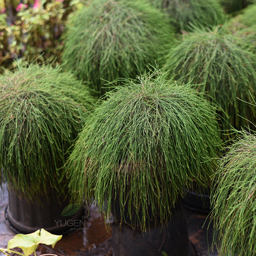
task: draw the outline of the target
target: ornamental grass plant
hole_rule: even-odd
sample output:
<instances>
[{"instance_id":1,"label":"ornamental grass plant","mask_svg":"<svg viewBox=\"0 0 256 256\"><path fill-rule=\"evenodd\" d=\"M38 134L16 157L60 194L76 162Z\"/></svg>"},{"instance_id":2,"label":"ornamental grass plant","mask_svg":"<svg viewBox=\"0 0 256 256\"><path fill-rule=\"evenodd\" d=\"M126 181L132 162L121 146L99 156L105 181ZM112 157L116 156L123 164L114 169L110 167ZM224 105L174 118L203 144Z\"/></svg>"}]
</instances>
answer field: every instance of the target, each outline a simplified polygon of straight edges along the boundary
<instances>
[{"instance_id":1,"label":"ornamental grass plant","mask_svg":"<svg viewBox=\"0 0 256 256\"><path fill-rule=\"evenodd\" d=\"M251 51L255 54L256 52L256 14L255 16L256 10L256 4L252 5L251 5L244 9L242 13L231 19L225 24L224 24L223 28L227 33L231 33L232 34L243 42L242 46Z\"/></svg>"},{"instance_id":2,"label":"ornamental grass plant","mask_svg":"<svg viewBox=\"0 0 256 256\"><path fill-rule=\"evenodd\" d=\"M183 30L187 31L192 31L196 27L207 27L209 28L223 23L225 19L224 11L218 1L214 0L149 0L155 7L159 8L164 11L167 12L172 21L175 25L179 32Z\"/></svg>"},{"instance_id":3,"label":"ornamental grass plant","mask_svg":"<svg viewBox=\"0 0 256 256\"><path fill-rule=\"evenodd\" d=\"M99 204L107 206L103 210L106 215L110 214L113 201L119 200L122 221L126 220L124 215L125 207L132 225L145 231L149 220L155 221L159 218L162 225L170 219L173 208L183 192L184 187L191 187L194 180L201 184L206 184L216 167L215 162L219 150L220 140L214 108L198 93L188 85L179 85L174 81L165 80L165 75L153 73L142 75L136 80L124 79L125 87L119 87L114 91L107 93L107 99L95 111L93 117L88 120L86 127L81 132L67 164L72 194L78 201L84 197L89 200L93 197Z\"/></svg>"},{"instance_id":4,"label":"ornamental grass plant","mask_svg":"<svg viewBox=\"0 0 256 256\"><path fill-rule=\"evenodd\" d=\"M174 33L167 17L144 0L139 1L131 0L94 0L87 7L83 7L70 21L67 27L67 32L64 38L64 42L63 65L66 69L71 70L82 80L87 82L91 89L99 96L110 90L106 85L106 81L112 81L119 78L126 78L130 77L135 78L138 74L146 69L148 65L163 64L165 60L164 58L167 52L174 40Z\"/></svg>"},{"instance_id":5,"label":"ornamental grass plant","mask_svg":"<svg viewBox=\"0 0 256 256\"><path fill-rule=\"evenodd\" d=\"M196 89L204 93L208 99L219 104L219 111L223 118L222 126L223 134L223 139L225 140L233 136L229 130L233 127L239 130L243 127L249 127L254 128L254 123L256 123L256 118L255 107L252 105L256 90L256 62L255 55L241 47L242 42L239 39L239 45L236 37L226 33L217 27L216 29L208 31L198 29L192 34L186 35L181 43L170 51L167 62L164 69L170 76L185 83L190 81L194 84ZM226 114L230 117L226 120Z\"/></svg>"},{"instance_id":6,"label":"ornamental grass plant","mask_svg":"<svg viewBox=\"0 0 256 256\"><path fill-rule=\"evenodd\" d=\"M250 27L239 30L238 30L232 34L238 39L238 42L241 41L241 45L244 49L249 51L253 53L254 54L256 54L256 22L255 25L251 26Z\"/></svg>"},{"instance_id":7,"label":"ornamental grass plant","mask_svg":"<svg viewBox=\"0 0 256 256\"><path fill-rule=\"evenodd\" d=\"M233 23L233 25L235 28L239 25L237 24L241 24L247 27L249 27L255 25L256 25L256 19L255 15L256 9L256 3L252 5L247 7L247 8L243 10L243 12L232 19L231 18L230 23Z\"/></svg>"},{"instance_id":8,"label":"ornamental grass plant","mask_svg":"<svg viewBox=\"0 0 256 256\"><path fill-rule=\"evenodd\" d=\"M35 199L38 195L47 194L51 188L56 189L61 194L65 188L65 181L61 182L60 177L64 171L63 166L72 148L73 143L84 124L87 117L92 109L90 96L80 82L75 79L71 73L61 73L60 70L45 66L32 65L28 67L20 67L14 72L8 71L0 77L0 166L8 183L18 194L31 199ZM79 94L74 90L80 90Z\"/></svg>"},{"instance_id":9,"label":"ornamental grass plant","mask_svg":"<svg viewBox=\"0 0 256 256\"><path fill-rule=\"evenodd\" d=\"M215 175L215 182L213 182L213 187L212 202L213 207L212 218L215 229L215 233L214 235L218 250L219 255L237 255L250 256L256 254L256 246L255 242L256 236L256 224L255 220L256 198L255 190L256 176L256 134L243 131L240 137L230 147L227 154L221 159L219 167Z\"/></svg>"},{"instance_id":10,"label":"ornamental grass plant","mask_svg":"<svg viewBox=\"0 0 256 256\"><path fill-rule=\"evenodd\" d=\"M60 66L53 67L47 64L26 64L24 65L19 65L15 72L11 72L6 70L5 76L2 76L5 80L11 78L15 83L15 80L19 80L19 77L23 77L25 73L26 78L25 83L20 82L20 86L27 86L32 87L36 85L48 90L52 89L67 97L70 97L74 100L79 104L83 105L84 109L88 116L93 110L97 99L92 96L90 92L89 88L80 81L70 72L64 72Z\"/></svg>"}]
</instances>

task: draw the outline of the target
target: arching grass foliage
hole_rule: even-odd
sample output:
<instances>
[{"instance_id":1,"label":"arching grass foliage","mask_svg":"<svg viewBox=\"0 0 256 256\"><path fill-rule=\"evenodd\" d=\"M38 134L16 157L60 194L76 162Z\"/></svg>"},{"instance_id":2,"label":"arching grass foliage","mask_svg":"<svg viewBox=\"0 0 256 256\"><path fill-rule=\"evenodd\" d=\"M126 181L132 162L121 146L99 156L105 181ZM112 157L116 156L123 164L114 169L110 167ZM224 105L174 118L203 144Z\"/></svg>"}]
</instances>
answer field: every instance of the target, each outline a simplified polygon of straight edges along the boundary
<instances>
[{"instance_id":1,"label":"arching grass foliage","mask_svg":"<svg viewBox=\"0 0 256 256\"><path fill-rule=\"evenodd\" d=\"M225 19L225 15L221 6L216 0L148 0L156 7L168 13L171 20L176 26L179 30L192 31L194 27L207 27L209 28L223 23Z\"/></svg>"},{"instance_id":2,"label":"arching grass foliage","mask_svg":"<svg viewBox=\"0 0 256 256\"><path fill-rule=\"evenodd\" d=\"M243 10L243 12L231 20L231 22L234 21L241 23L248 27L251 26L256 25L256 19L255 15L256 9L256 1L255 4L252 5L247 7L247 8Z\"/></svg>"},{"instance_id":3,"label":"arching grass foliage","mask_svg":"<svg viewBox=\"0 0 256 256\"><path fill-rule=\"evenodd\" d=\"M251 5L244 9L242 13L231 19L225 24L224 24L223 28L227 33L231 33L232 34L243 42L242 45L246 49L253 52L255 55L256 51L256 14L255 16L256 10L256 4L252 5Z\"/></svg>"},{"instance_id":4,"label":"arching grass foliage","mask_svg":"<svg viewBox=\"0 0 256 256\"><path fill-rule=\"evenodd\" d=\"M241 47L242 42L239 40L239 46L237 39L233 36L224 32L219 28L216 29L208 31L198 29L192 34L187 35L182 42L170 51L167 62L164 68L170 77L174 77L185 83L191 81L195 86L197 90L204 93L218 103L221 109L228 114L229 118L228 122L224 121L223 124L224 133L228 135L227 130L231 129L230 125L239 130L245 126L251 126L252 129L256 120L255 107L252 105L256 90L256 60L255 55ZM229 138L223 135L223 138Z\"/></svg>"},{"instance_id":5,"label":"arching grass foliage","mask_svg":"<svg viewBox=\"0 0 256 256\"><path fill-rule=\"evenodd\" d=\"M256 221L255 223L256 195L255 191L256 189L256 133L250 134L243 132L241 137L230 147L228 152L221 160L219 168L216 174L212 198L213 212L212 218L214 223L215 231L215 240L219 253L218 255L237 255L250 256L256 254L256 246L255 242L256 238Z\"/></svg>"},{"instance_id":6,"label":"arching grass foliage","mask_svg":"<svg viewBox=\"0 0 256 256\"><path fill-rule=\"evenodd\" d=\"M138 226L144 230L147 224L148 219L155 220L159 217L162 223L169 219L173 208L184 187L191 187L193 180L205 185L216 167L215 162L219 145L219 136L215 111L205 99L188 85L178 85L173 81L166 81L164 74L147 74L140 77L136 80L125 80L125 85L107 94L108 99L99 106L80 135L68 162L68 167L70 178L70 188L74 197L90 199L95 198L100 206L107 202L107 215L111 210L111 205L115 199L120 201L120 211L123 219L124 207L128 208L128 214L133 226Z\"/></svg>"},{"instance_id":7,"label":"arching grass foliage","mask_svg":"<svg viewBox=\"0 0 256 256\"><path fill-rule=\"evenodd\" d=\"M163 64L165 55L172 44L174 39L173 30L167 18L159 11L143 0L139 1L131 0L94 0L87 7L83 7L81 11L74 15L67 27L67 32L64 41L65 44L63 56L63 60L65 68L76 73L80 79L85 81L99 96L110 90L106 85L106 81L112 81L119 78L135 77L146 69L149 64L155 65L156 61L159 65Z\"/></svg>"},{"instance_id":8,"label":"arching grass foliage","mask_svg":"<svg viewBox=\"0 0 256 256\"><path fill-rule=\"evenodd\" d=\"M61 192L65 187L65 183L59 184L63 170L62 168L78 133L82 128L86 119L92 108L89 95L79 81L76 80L71 74L65 73L60 73L60 70L45 66L32 65L28 68L20 67L14 72L9 71L0 77L0 165L9 184L20 194L34 199L39 194L47 194L50 188L54 188ZM81 90L81 86L84 89L78 94L74 90Z\"/></svg>"}]
</instances>

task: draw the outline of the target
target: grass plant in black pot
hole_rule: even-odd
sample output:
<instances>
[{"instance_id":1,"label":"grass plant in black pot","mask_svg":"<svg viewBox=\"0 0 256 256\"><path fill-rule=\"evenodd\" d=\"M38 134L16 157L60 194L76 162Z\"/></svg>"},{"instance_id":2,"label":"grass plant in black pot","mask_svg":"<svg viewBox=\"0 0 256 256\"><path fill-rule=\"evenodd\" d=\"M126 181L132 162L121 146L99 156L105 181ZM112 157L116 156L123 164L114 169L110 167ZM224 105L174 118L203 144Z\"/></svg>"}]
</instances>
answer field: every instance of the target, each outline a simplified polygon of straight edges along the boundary
<instances>
[{"instance_id":1,"label":"grass plant in black pot","mask_svg":"<svg viewBox=\"0 0 256 256\"><path fill-rule=\"evenodd\" d=\"M225 15L221 5L215 0L148 0L156 7L167 13L170 17L171 21L178 31L192 31L196 25L196 27L207 27L209 28L223 23L225 19Z\"/></svg>"},{"instance_id":2,"label":"grass plant in black pot","mask_svg":"<svg viewBox=\"0 0 256 256\"><path fill-rule=\"evenodd\" d=\"M64 170L63 166L69 154L75 139L82 128L86 118L92 109L93 100L82 84L69 73L61 73L59 68L55 69L47 66L32 65L28 67L20 67L14 72L7 72L0 77L0 165L9 187L9 204L6 215L11 227L20 233L29 233L41 228L44 228L53 233L63 233L73 228L72 219L80 218L82 214L81 206L76 214L69 217L61 216L62 211L70 204L67 195L67 179L61 179ZM71 222L67 222L71 218Z\"/></svg>"},{"instance_id":3,"label":"grass plant in black pot","mask_svg":"<svg viewBox=\"0 0 256 256\"><path fill-rule=\"evenodd\" d=\"M170 256L175 255L190 255L187 228L179 203L179 198L183 191L183 187L190 187L194 179L201 184L207 181L215 168L215 160L219 148L220 140L214 109L203 97L188 85L176 85L176 82L166 80L164 74L155 72L141 76L136 80L125 79L125 85L107 94L107 100L98 107L79 137L68 162L68 170L70 174L70 188L73 194L80 198L95 199L107 216L112 212L117 222L112 228L113 245L114 255L162 255L161 251Z\"/></svg>"},{"instance_id":4,"label":"grass plant in black pot","mask_svg":"<svg viewBox=\"0 0 256 256\"><path fill-rule=\"evenodd\" d=\"M255 192L256 188L256 134L243 131L241 136L230 147L227 154L221 159L219 167L216 173L213 189L213 194L212 198L213 208L212 219L215 230L215 241L217 245L218 255L237 255L250 256L256 254L256 246L255 242L256 236L256 221L255 223L256 196Z\"/></svg>"},{"instance_id":5,"label":"grass plant in black pot","mask_svg":"<svg viewBox=\"0 0 256 256\"><path fill-rule=\"evenodd\" d=\"M243 48L241 40L239 38L239 46L237 38L230 34L225 33L221 28L217 27L216 29L207 31L199 29L190 34L185 36L181 44L171 50L165 68L170 76L185 83L191 80L197 90L204 93L208 100L219 105L218 113L220 118L221 136L224 142L228 143L235 133L233 128L239 130L243 127L255 128L253 124L256 123L256 114L253 100L256 90L256 60L255 55ZM187 207L195 209L202 212L210 212L210 192L196 196L195 191L187 191L188 195L183 201ZM190 199L195 197L195 202ZM205 197L205 201L200 199Z\"/></svg>"},{"instance_id":6,"label":"grass plant in black pot","mask_svg":"<svg viewBox=\"0 0 256 256\"><path fill-rule=\"evenodd\" d=\"M191 80L197 90L203 92L209 100L217 103L220 107L219 112L223 117L222 128L223 131L222 136L224 142L234 135L229 130L233 127L238 130L246 126L253 128L256 121L256 116L253 98L254 98L256 90L256 59L254 54L246 50L238 44L236 37L226 33L220 28L216 26L216 29L207 31L198 29L193 33L186 35L181 43L176 47L170 50L167 62L164 69L170 76L185 83ZM239 44L242 43L239 39Z\"/></svg>"},{"instance_id":7,"label":"grass plant in black pot","mask_svg":"<svg viewBox=\"0 0 256 256\"><path fill-rule=\"evenodd\" d=\"M149 64L155 65L156 61L161 66L165 60L164 58L170 46L174 40L174 33L167 17L162 13L143 0L138 1L134 0L96 0L91 2L88 6L84 6L70 21L67 27L67 32L64 39L64 50L63 57L64 67L69 70L73 70L81 80L85 80L92 90L99 96L110 90L107 86L105 80L110 81L120 78L135 78L140 72L144 72Z\"/></svg>"}]
</instances>

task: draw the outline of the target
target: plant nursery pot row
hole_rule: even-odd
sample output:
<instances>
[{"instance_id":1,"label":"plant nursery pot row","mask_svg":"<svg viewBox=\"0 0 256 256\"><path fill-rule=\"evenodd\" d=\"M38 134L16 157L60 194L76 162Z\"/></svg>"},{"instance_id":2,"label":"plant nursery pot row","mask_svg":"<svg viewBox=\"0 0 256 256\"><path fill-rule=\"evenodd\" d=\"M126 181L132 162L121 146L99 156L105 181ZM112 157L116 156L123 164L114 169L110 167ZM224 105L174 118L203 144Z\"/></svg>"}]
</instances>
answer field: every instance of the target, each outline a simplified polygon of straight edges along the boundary
<instances>
[{"instance_id":1,"label":"plant nursery pot row","mask_svg":"<svg viewBox=\"0 0 256 256\"><path fill-rule=\"evenodd\" d=\"M160 222L156 224L153 221L146 232L142 233L140 229L135 229L131 228L128 216L125 217L127 221L120 224L120 215L118 203L116 202L112 210L116 217L115 222L112 226L113 252L113 256L124 256L157 255L161 256L164 251L169 256L179 255L182 256L192 256L191 246L188 237L188 233L186 221L183 214L180 203L177 203L172 213L172 218L166 225L162 226ZM56 191L53 190L48 200L44 196L40 197L38 202L34 202L20 197L9 187L9 204L6 210L6 218L11 229L17 233L31 233L43 227L48 231L54 234L66 234L76 229L72 223L79 223L82 218L84 210L82 206L77 213L70 217L65 217L61 216L62 210L70 203L67 197L61 203L56 198Z\"/></svg>"}]
</instances>

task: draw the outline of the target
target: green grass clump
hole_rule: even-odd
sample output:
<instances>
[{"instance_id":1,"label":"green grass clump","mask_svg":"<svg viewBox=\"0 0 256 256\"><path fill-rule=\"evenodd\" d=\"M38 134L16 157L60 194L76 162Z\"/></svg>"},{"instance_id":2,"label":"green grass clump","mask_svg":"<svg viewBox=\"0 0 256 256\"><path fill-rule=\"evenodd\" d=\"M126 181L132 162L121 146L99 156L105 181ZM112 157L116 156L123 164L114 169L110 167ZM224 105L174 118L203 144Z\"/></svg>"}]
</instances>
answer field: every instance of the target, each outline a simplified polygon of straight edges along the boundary
<instances>
[{"instance_id":1,"label":"green grass clump","mask_svg":"<svg viewBox=\"0 0 256 256\"><path fill-rule=\"evenodd\" d=\"M212 197L213 213L212 218L215 230L215 239L219 253L218 255L237 255L250 256L256 254L256 246L255 242L256 238L256 223L255 219L256 199L255 187L256 181L256 135L243 132L241 137L230 147L228 153L221 160L219 169L216 173L214 190Z\"/></svg>"},{"instance_id":2,"label":"green grass clump","mask_svg":"<svg viewBox=\"0 0 256 256\"><path fill-rule=\"evenodd\" d=\"M239 30L236 32L232 34L237 37L241 42L241 46L245 49L253 53L254 54L256 54L256 23L254 26L250 26L250 27Z\"/></svg>"},{"instance_id":3,"label":"green grass clump","mask_svg":"<svg viewBox=\"0 0 256 256\"><path fill-rule=\"evenodd\" d=\"M155 220L159 217L162 224L170 218L173 208L184 188L192 186L193 180L201 184L206 184L216 167L215 162L220 141L215 113L215 109L198 93L188 85L178 85L173 81L166 80L163 74L152 73L148 75L142 75L137 80L125 79L125 87L119 87L114 91L107 93L108 99L99 106L80 135L68 162L68 168L70 176L70 187L73 196L90 200L93 196L101 206L107 202L107 214L111 212L111 204L115 199L120 201L120 208L122 219L126 207L128 216L132 221L132 225L145 230L148 219Z\"/></svg>"},{"instance_id":4,"label":"green grass clump","mask_svg":"<svg viewBox=\"0 0 256 256\"><path fill-rule=\"evenodd\" d=\"M157 63L161 66L164 62L164 58L169 48L173 41L174 33L167 17L148 3L143 0L139 1L131 0L95 0L75 15L68 25L64 43L65 43L63 57L64 67L69 70L73 70L81 80L85 80L88 84L99 96L110 90L106 85L106 81L112 81L118 78L126 78L130 77L135 78L140 72L144 72L148 65Z\"/></svg>"},{"instance_id":5,"label":"green grass clump","mask_svg":"<svg viewBox=\"0 0 256 256\"><path fill-rule=\"evenodd\" d=\"M223 28L227 33L231 33L232 34L243 42L242 45L247 49L253 52L254 53L256 53L256 5L251 5L246 8L242 13L231 19L225 24L224 24Z\"/></svg>"},{"instance_id":6,"label":"green grass clump","mask_svg":"<svg viewBox=\"0 0 256 256\"><path fill-rule=\"evenodd\" d=\"M214 101L218 103L220 107L223 111L221 116L225 117L224 111L229 117L229 122L224 121L222 125L225 132L230 129L230 125L239 130L245 126L255 127L249 123L256 123L256 118L255 107L252 105L256 90L256 60L254 55L248 51L244 50L242 46L237 45L237 39L230 34L222 33L221 29L218 28L212 31L197 30L192 34L186 36L180 45L171 50L165 68L170 76L180 80L185 83L191 81L199 91L203 92Z\"/></svg>"},{"instance_id":7,"label":"green grass clump","mask_svg":"<svg viewBox=\"0 0 256 256\"><path fill-rule=\"evenodd\" d=\"M219 0L220 3L224 8L227 14L228 13L235 13L240 11L246 7L250 4L254 3L256 1L254 0Z\"/></svg>"},{"instance_id":8,"label":"green grass clump","mask_svg":"<svg viewBox=\"0 0 256 256\"><path fill-rule=\"evenodd\" d=\"M31 65L29 68L21 67L14 72L8 71L0 77L0 166L8 182L19 194L33 199L40 194L47 194L51 188L55 188L60 192L65 189L65 182L60 184L60 179L63 172L63 166L74 142L92 108L89 94L86 95L84 85L79 95L75 90L81 90L81 83L68 73L60 73L58 69L53 69L47 66Z\"/></svg>"},{"instance_id":9,"label":"green grass clump","mask_svg":"<svg viewBox=\"0 0 256 256\"><path fill-rule=\"evenodd\" d=\"M5 76L3 76L4 81L7 79L11 79L13 83L17 83L20 77L24 77L24 81L19 81L19 86L25 87L29 86L30 87L37 86L49 90L54 89L60 93L64 96L70 97L78 103L83 105L85 110L88 114L93 111L95 103L97 99L92 96L88 87L83 84L70 72L63 72L62 68L58 66L54 67L54 68L50 65L40 64L42 65L34 64L30 64L28 68L25 66L20 66L13 72L6 70Z\"/></svg>"},{"instance_id":10,"label":"green grass clump","mask_svg":"<svg viewBox=\"0 0 256 256\"><path fill-rule=\"evenodd\" d=\"M256 19L255 15L256 11L256 4L249 6L239 15L231 20L231 22L234 21L239 22L243 24L248 27L251 26L256 25Z\"/></svg>"},{"instance_id":11,"label":"green grass clump","mask_svg":"<svg viewBox=\"0 0 256 256\"><path fill-rule=\"evenodd\" d=\"M223 23L225 19L225 15L221 6L216 0L149 0L154 6L163 10L167 12L169 16L179 30L182 31L182 30L189 31L193 30L195 26L198 27L210 27L218 25Z\"/></svg>"}]
</instances>

